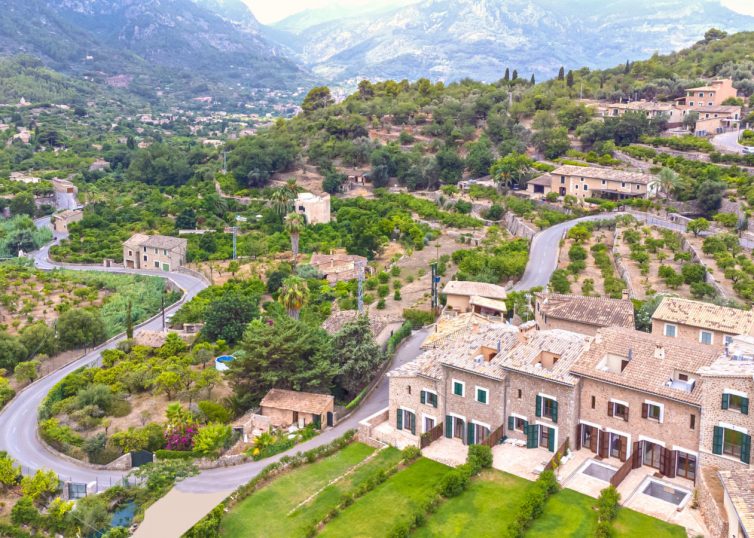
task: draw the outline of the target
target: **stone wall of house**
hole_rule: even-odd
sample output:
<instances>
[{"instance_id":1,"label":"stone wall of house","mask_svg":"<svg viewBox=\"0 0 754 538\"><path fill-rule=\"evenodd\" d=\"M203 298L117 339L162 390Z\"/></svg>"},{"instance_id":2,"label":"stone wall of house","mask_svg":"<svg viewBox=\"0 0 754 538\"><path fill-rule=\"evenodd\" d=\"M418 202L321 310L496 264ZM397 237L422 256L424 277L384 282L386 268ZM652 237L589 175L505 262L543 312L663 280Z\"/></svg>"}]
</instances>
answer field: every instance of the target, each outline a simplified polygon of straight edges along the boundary
<instances>
[{"instance_id":1,"label":"stone wall of house","mask_svg":"<svg viewBox=\"0 0 754 538\"><path fill-rule=\"evenodd\" d=\"M697 474L696 492L699 511L712 538L722 538L727 536L729 525L723 502L723 488L719 478L715 467L702 467Z\"/></svg>"},{"instance_id":2,"label":"stone wall of house","mask_svg":"<svg viewBox=\"0 0 754 538\"><path fill-rule=\"evenodd\" d=\"M576 443L576 426L578 422L580 401L579 396L580 383L575 386L571 386L553 382L534 375L527 375L519 372L507 371L506 396L506 427L508 417L514 414L525 417L529 424L540 424L557 429L556 449L568 436L571 449L575 449ZM547 418L536 416L536 397L539 393L554 397L558 403L558 418L556 424ZM526 436L520 431L510 431L506 430L506 435L513 438L525 440Z\"/></svg>"},{"instance_id":3,"label":"stone wall of house","mask_svg":"<svg viewBox=\"0 0 754 538\"><path fill-rule=\"evenodd\" d=\"M663 442L668 449L674 446L696 453L699 445L700 419L700 409L691 405L678 402L655 395L651 395L601 382L600 383L583 377L580 396L580 419L610 429L630 435L631 447L642 435ZM642 418L642 404L647 400L661 404L664 408L663 422ZM608 403L611 399L620 400L629 404L629 420L625 421L621 418L608 415ZM694 429L690 428L691 414L696 415ZM596 399L592 408L592 395Z\"/></svg>"},{"instance_id":4,"label":"stone wall of house","mask_svg":"<svg viewBox=\"0 0 754 538\"><path fill-rule=\"evenodd\" d=\"M736 410L730 409L726 410L722 409L722 395L725 389L731 389L748 394L750 399L754 394L754 382L751 378L739 377L718 377L704 376L701 381L702 399L702 407L703 411L700 426L700 447L699 451L702 464L715 466L721 469L735 471L750 467L736 458L728 456L716 455L712 453L712 446L714 427L720 423L730 424L747 430L750 435L754 430L754 408L750 408L749 414L745 415Z\"/></svg>"},{"instance_id":5,"label":"stone wall of house","mask_svg":"<svg viewBox=\"0 0 754 538\"><path fill-rule=\"evenodd\" d=\"M374 446L378 446L382 444L373 438L373 430L382 423L387 422L389 414L388 407L359 422L357 430L356 439L360 442Z\"/></svg>"},{"instance_id":6,"label":"stone wall of house","mask_svg":"<svg viewBox=\"0 0 754 538\"><path fill-rule=\"evenodd\" d=\"M416 414L416 433L417 439L424 431L424 417L431 417L435 419L435 426L444 420L444 406L445 402L442 383L423 377L389 377L389 397L388 420L392 426L396 427L396 413L398 408L407 409ZM436 392L438 396L438 404L437 408L426 403L421 404L421 390L428 390Z\"/></svg>"},{"instance_id":7,"label":"stone wall of house","mask_svg":"<svg viewBox=\"0 0 754 538\"><path fill-rule=\"evenodd\" d=\"M700 328L676 323L672 323L676 328L676 339L689 343L698 345L704 348L712 347L722 351L724 348L724 337L730 333L723 333L719 331L709 330L704 330L713 333L713 340L711 345L700 344ZM652 319L652 334L664 336L664 328L666 321Z\"/></svg>"},{"instance_id":8,"label":"stone wall of house","mask_svg":"<svg viewBox=\"0 0 754 538\"><path fill-rule=\"evenodd\" d=\"M547 316L543 316L539 312L535 312L535 319L540 330L560 329L587 335L595 335L599 327L568 320L563 320Z\"/></svg>"},{"instance_id":9,"label":"stone wall of house","mask_svg":"<svg viewBox=\"0 0 754 538\"><path fill-rule=\"evenodd\" d=\"M442 371L445 382L446 406L442 418L449 414L454 414L463 417L467 423L471 421L488 425L491 432L504 424L504 386L502 380L496 380L470 372L459 370L445 366ZM487 404L476 401L476 387L488 389L488 400ZM464 396L453 395L453 380L462 381L465 385Z\"/></svg>"}]
</instances>

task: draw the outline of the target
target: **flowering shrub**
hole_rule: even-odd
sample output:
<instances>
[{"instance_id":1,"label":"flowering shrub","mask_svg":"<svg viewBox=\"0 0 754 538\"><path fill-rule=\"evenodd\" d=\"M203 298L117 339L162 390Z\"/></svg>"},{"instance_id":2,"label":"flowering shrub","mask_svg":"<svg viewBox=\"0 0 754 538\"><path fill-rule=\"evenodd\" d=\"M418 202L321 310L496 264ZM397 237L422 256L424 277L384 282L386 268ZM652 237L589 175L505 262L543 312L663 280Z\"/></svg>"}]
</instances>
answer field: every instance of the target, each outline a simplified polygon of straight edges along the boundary
<instances>
[{"instance_id":1,"label":"flowering shrub","mask_svg":"<svg viewBox=\"0 0 754 538\"><path fill-rule=\"evenodd\" d=\"M168 425L168 426L165 432L166 448L169 450L183 450L185 451L192 450L193 446L193 439L198 430L197 426L190 424L184 425Z\"/></svg>"}]
</instances>

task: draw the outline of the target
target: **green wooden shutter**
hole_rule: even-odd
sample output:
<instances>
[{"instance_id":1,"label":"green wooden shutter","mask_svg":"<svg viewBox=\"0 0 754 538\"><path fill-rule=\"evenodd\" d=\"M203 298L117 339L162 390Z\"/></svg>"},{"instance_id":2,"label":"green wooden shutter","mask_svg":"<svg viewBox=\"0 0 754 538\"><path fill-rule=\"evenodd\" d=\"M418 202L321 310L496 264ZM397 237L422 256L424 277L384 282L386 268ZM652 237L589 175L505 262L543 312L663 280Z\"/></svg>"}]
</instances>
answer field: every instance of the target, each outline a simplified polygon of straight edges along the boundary
<instances>
[{"instance_id":1,"label":"green wooden shutter","mask_svg":"<svg viewBox=\"0 0 754 538\"><path fill-rule=\"evenodd\" d=\"M425 404L426 403L426 399L427 393L423 390L421 390L420 393L420 402L421 404Z\"/></svg>"},{"instance_id":2,"label":"green wooden shutter","mask_svg":"<svg viewBox=\"0 0 754 538\"><path fill-rule=\"evenodd\" d=\"M402 430L403 428L403 413L402 409L398 408L397 410L396 419L396 426L398 430Z\"/></svg>"},{"instance_id":3,"label":"green wooden shutter","mask_svg":"<svg viewBox=\"0 0 754 538\"><path fill-rule=\"evenodd\" d=\"M743 463L750 464L751 435L743 435L743 441L741 451L741 455L740 459Z\"/></svg>"},{"instance_id":4,"label":"green wooden shutter","mask_svg":"<svg viewBox=\"0 0 754 538\"><path fill-rule=\"evenodd\" d=\"M536 397L536 403L535 414L537 417L541 417L541 415L542 397L538 394Z\"/></svg>"},{"instance_id":5,"label":"green wooden shutter","mask_svg":"<svg viewBox=\"0 0 754 538\"><path fill-rule=\"evenodd\" d=\"M553 428L549 428L548 445L548 449L551 453L555 451L555 429Z\"/></svg>"},{"instance_id":6,"label":"green wooden shutter","mask_svg":"<svg viewBox=\"0 0 754 538\"><path fill-rule=\"evenodd\" d=\"M556 401L552 401L552 421L557 424L558 418L558 402Z\"/></svg>"},{"instance_id":7,"label":"green wooden shutter","mask_svg":"<svg viewBox=\"0 0 754 538\"><path fill-rule=\"evenodd\" d=\"M723 441L724 429L718 426L714 426L713 433L713 439L712 448L713 454L721 455L723 451Z\"/></svg>"},{"instance_id":8,"label":"green wooden shutter","mask_svg":"<svg viewBox=\"0 0 754 538\"><path fill-rule=\"evenodd\" d=\"M481 389L477 389L477 400L481 403L487 404L487 391Z\"/></svg>"},{"instance_id":9,"label":"green wooden shutter","mask_svg":"<svg viewBox=\"0 0 754 538\"><path fill-rule=\"evenodd\" d=\"M473 423L472 422L468 422L467 427L467 444L471 445L476 443L475 442L474 436L475 432L475 427Z\"/></svg>"},{"instance_id":10,"label":"green wooden shutter","mask_svg":"<svg viewBox=\"0 0 754 538\"><path fill-rule=\"evenodd\" d=\"M747 415L748 415L749 405L749 399L747 398L742 398L741 401L741 413Z\"/></svg>"},{"instance_id":11,"label":"green wooden shutter","mask_svg":"<svg viewBox=\"0 0 754 538\"><path fill-rule=\"evenodd\" d=\"M515 428L515 420L513 416L509 416L508 419L508 429L509 431L513 431Z\"/></svg>"},{"instance_id":12,"label":"green wooden shutter","mask_svg":"<svg viewBox=\"0 0 754 538\"><path fill-rule=\"evenodd\" d=\"M726 393L722 393L722 401L721 408L724 409L728 409L729 407L729 401L730 395Z\"/></svg>"},{"instance_id":13,"label":"green wooden shutter","mask_svg":"<svg viewBox=\"0 0 754 538\"><path fill-rule=\"evenodd\" d=\"M431 398L431 402L433 407L436 408L438 407L438 395L436 394L430 394Z\"/></svg>"},{"instance_id":14,"label":"green wooden shutter","mask_svg":"<svg viewBox=\"0 0 754 538\"><path fill-rule=\"evenodd\" d=\"M452 438L453 418L452 416L448 415L446 415L445 422L445 437L448 438Z\"/></svg>"},{"instance_id":15,"label":"green wooden shutter","mask_svg":"<svg viewBox=\"0 0 754 538\"><path fill-rule=\"evenodd\" d=\"M538 425L531 425L527 427L527 448L531 449L532 448L537 448L538 442Z\"/></svg>"},{"instance_id":16,"label":"green wooden shutter","mask_svg":"<svg viewBox=\"0 0 754 538\"><path fill-rule=\"evenodd\" d=\"M409 413L409 425L412 435L416 435L416 417L414 413Z\"/></svg>"}]
</instances>

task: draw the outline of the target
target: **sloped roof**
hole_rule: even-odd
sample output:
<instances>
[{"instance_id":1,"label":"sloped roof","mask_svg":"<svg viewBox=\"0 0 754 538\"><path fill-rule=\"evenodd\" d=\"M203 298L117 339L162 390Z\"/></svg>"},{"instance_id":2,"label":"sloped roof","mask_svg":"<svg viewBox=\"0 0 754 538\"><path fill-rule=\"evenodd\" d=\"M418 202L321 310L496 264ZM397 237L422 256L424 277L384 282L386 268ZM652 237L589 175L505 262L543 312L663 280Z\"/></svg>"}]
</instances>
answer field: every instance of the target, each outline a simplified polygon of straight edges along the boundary
<instances>
[{"instance_id":1,"label":"sloped roof","mask_svg":"<svg viewBox=\"0 0 754 538\"><path fill-rule=\"evenodd\" d=\"M449 281L444 288L442 292L447 295L477 296L495 299L505 299L507 296L505 289L501 286L489 283L468 281Z\"/></svg>"},{"instance_id":2,"label":"sloped roof","mask_svg":"<svg viewBox=\"0 0 754 538\"><path fill-rule=\"evenodd\" d=\"M501 360L502 369L516 371L539 377L573 385L577 382L577 378L570 373L570 369L573 364L589 347L592 337L568 331L553 329L554 330L532 331L527 334L526 342L516 347L506 356ZM542 352L549 352L559 357L550 370L537 365L537 359Z\"/></svg>"},{"instance_id":3,"label":"sloped roof","mask_svg":"<svg viewBox=\"0 0 754 538\"><path fill-rule=\"evenodd\" d=\"M585 167L573 165L563 165L549 173L554 176L565 175L597 179L601 179L646 185L655 179L652 175L645 174L616 169L587 166Z\"/></svg>"},{"instance_id":4,"label":"sloped roof","mask_svg":"<svg viewBox=\"0 0 754 538\"><path fill-rule=\"evenodd\" d=\"M495 323L487 326L478 328L477 332L472 331L463 335L456 341L456 345L438 348L427 353L434 353L441 364L495 379L502 379L504 374L502 367L500 357L505 355L519 343L520 333L518 327L505 323ZM498 354L488 361L479 355L482 347L493 348Z\"/></svg>"},{"instance_id":5,"label":"sloped roof","mask_svg":"<svg viewBox=\"0 0 754 538\"><path fill-rule=\"evenodd\" d=\"M148 235L139 233L135 233L128 239L123 243L126 245L138 248L150 237Z\"/></svg>"},{"instance_id":6,"label":"sloped roof","mask_svg":"<svg viewBox=\"0 0 754 538\"><path fill-rule=\"evenodd\" d=\"M479 296L475 295L470 298L470 304L473 305L501 312L507 311L507 307L505 302L498 300Z\"/></svg>"},{"instance_id":7,"label":"sloped roof","mask_svg":"<svg viewBox=\"0 0 754 538\"><path fill-rule=\"evenodd\" d=\"M458 336L466 332L470 332L475 325L487 325L494 322L485 316L480 315L473 312L459 314L454 316L442 316L436 323L434 329L425 339L421 346L424 349L428 349L442 345L450 341L454 341Z\"/></svg>"},{"instance_id":8,"label":"sloped roof","mask_svg":"<svg viewBox=\"0 0 754 538\"><path fill-rule=\"evenodd\" d=\"M532 185L550 186L552 182L552 178L549 174L545 174L536 178L529 180L527 184Z\"/></svg>"},{"instance_id":9,"label":"sloped roof","mask_svg":"<svg viewBox=\"0 0 754 538\"><path fill-rule=\"evenodd\" d=\"M576 360L571 370L573 374L601 380L621 386L666 397L695 405L701 405L701 388L698 382L690 392L670 385L676 371L694 374L701 368L712 364L717 357L718 351L709 347L619 327L600 328L589 349ZM598 368L608 355L631 359L622 371L617 373Z\"/></svg>"},{"instance_id":10,"label":"sloped roof","mask_svg":"<svg viewBox=\"0 0 754 538\"><path fill-rule=\"evenodd\" d=\"M754 328L754 312L676 297L664 297L662 301L653 314L652 319L718 331L731 334L750 334Z\"/></svg>"},{"instance_id":11,"label":"sloped roof","mask_svg":"<svg viewBox=\"0 0 754 538\"><path fill-rule=\"evenodd\" d=\"M268 407L295 411L314 414L322 414L332 409L334 402L334 397L329 395L272 388L264 397L260 403L260 407Z\"/></svg>"},{"instance_id":12,"label":"sloped roof","mask_svg":"<svg viewBox=\"0 0 754 538\"><path fill-rule=\"evenodd\" d=\"M633 303L627 299L616 299L551 293L547 294L538 294L540 313L552 318L602 327L617 326L631 329L635 328Z\"/></svg>"},{"instance_id":13,"label":"sloped roof","mask_svg":"<svg viewBox=\"0 0 754 538\"><path fill-rule=\"evenodd\" d=\"M725 490L728 494L735 510L742 525L748 536L754 536L754 470L750 469L737 469L734 471L719 471L718 474Z\"/></svg>"},{"instance_id":14,"label":"sloped roof","mask_svg":"<svg viewBox=\"0 0 754 538\"><path fill-rule=\"evenodd\" d=\"M165 249L186 248L187 244L187 239L161 235L150 235L147 240L142 243L142 246Z\"/></svg>"}]
</instances>

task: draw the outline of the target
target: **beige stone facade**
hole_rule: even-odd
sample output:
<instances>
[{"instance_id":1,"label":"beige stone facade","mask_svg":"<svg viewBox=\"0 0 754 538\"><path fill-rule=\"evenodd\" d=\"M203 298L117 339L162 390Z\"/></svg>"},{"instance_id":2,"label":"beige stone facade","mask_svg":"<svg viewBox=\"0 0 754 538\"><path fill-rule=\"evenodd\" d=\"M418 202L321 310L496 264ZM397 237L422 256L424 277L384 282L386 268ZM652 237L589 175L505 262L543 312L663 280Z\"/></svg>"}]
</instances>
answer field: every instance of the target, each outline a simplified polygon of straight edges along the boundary
<instances>
[{"instance_id":1,"label":"beige stone facade","mask_svg":"<svg viewBox=\"0 0 754 538\"><path fill-rule=\"evenodd\" d=\"M489 283L468 281L449 281L445 286L442 291L446 298L446 309L459 313L474 312L485 315L502 316L506 310L505 299L507 295L505 289L501 286Z\"/></svg>"},{"instance_id":2,"label":"beige stone facade","mask_svg":"<svg viewBox=\"0 0 754 538\"><path fill-rule=\"evenodd\" d=\"M68 226L72 223L81 221L83 218L83 211L79 210L66 210L51 216L51 222L55 233L68 233Z\"/></svg>"},{"instance_id":3,"label":"beige stone facade","mask_svg":"<svg viewBox=\"0 0 754 538\"><path fill-rule=\"evenodd\" d=\"M690 88L686 89L686 96L684 99L685 105L692 107L697 106L707 107L720 106L728 99L737 97L738 91L734 88L732 79L719 79L711 81L708 85L700 87Z\"/></svg>"},{"instance_id":4,"label":"beige stone facade","mask_svg":"<svg viewBox=\"0 0 754 538\"><path fill-rule=\"evenodd\" d=\"M334 425L334 397L330 395L278 389L271 389L260 402L260 414L268 418L272 426L280 428L286 428L292 425L302 427L312 424L319 429Z\"/></svg>"},{"instance_id":5,"label":"beige stone facade","mask_svg":"<svg viewBox=\"0 0 754 538\"><path fill-rule=\"evenodd\" d=\"M305 217L306 223L311 225L323 223L325 224L330 222L331 218L330 199L330 195L326 193L318 196L311 193L300 193L295 201L295 210Z\"/></svg>"},{"instance_id":6,"label":"beige stone facade","mask_svg":"<svg viewBox=\"0 0 754 538\"><path fill-rule=\"evenodd\" d=\"M527 192L534 195L539 194L545 195L549 192L556 192L560 196L572 195L581 198L598 197L617 200L629 198L646 198L655 196L657 192L657 183L655 177L651 175L608 168L603 168L591 166L584 167L572 165L564 165L541 177L531 181L527 185Z\"/></svg>"},{"instance_id":7,"label":"beige stone facade","mask_svg":"<svg viewBox=\"0 0 754 538\"><path fill-rule=\"evenodd\" d=\"M187 245L187 240L170 236L135 234L123 244L123 258L125 267L135 269L146 269L170 271L174 270L186 263Z\"/></svg>"}]
</instances>

